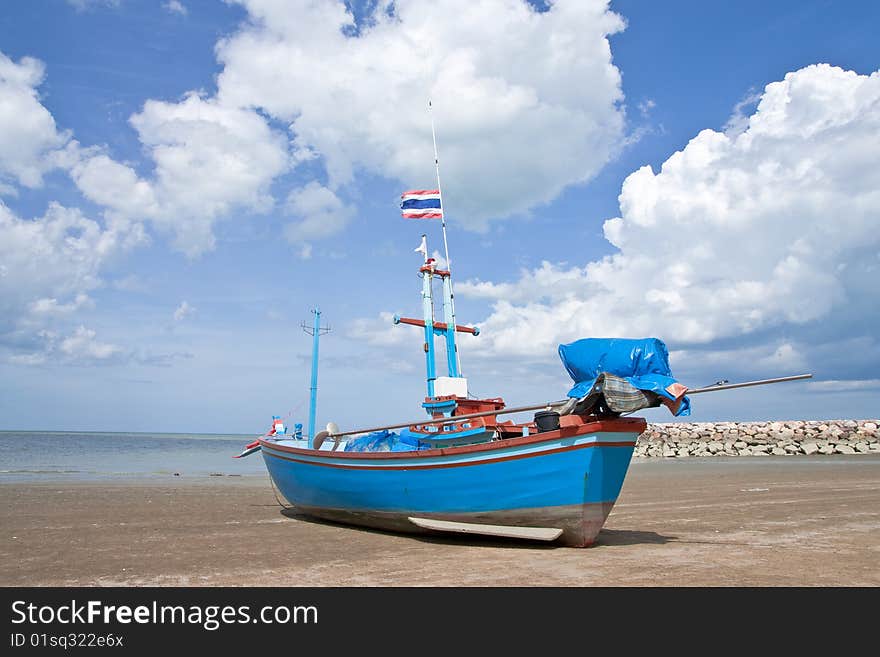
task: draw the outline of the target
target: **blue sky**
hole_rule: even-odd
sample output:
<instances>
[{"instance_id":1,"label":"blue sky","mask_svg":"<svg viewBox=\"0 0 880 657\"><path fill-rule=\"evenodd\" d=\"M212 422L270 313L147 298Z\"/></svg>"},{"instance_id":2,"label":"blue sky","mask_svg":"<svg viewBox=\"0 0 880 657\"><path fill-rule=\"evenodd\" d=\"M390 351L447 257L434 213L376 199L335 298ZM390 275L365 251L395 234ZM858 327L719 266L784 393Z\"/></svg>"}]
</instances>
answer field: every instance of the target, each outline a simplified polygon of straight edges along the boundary
<instances>
[{"instance_id":1,"label":"blue sky","mask_svg":"<svg viewBox=\"0 0 880 657\"><path fill-rule=\"evenodd\" d=\"M688 386L813 371L814 381L699 396L691 420L877 417L880 398L877 273L880 269L880 49L872 26L880 25L880 6L871 2L644 3L559 0L531 5L510 0L361 2L62 0L40 2L9 0L0 15L0 428L260 433L274 413L306 422L311 340L299 328L317 304L334 331L322 341L318 422L350 427L417 418L424 390L421 336L415 328L390 325L392 313L419 316L418 236L427 231L430 250L442 250L438 222L404 221L396 208L400 191L434 185L427 97L433 97L459 321L481 325L484 334L460 341L471 392L520 404L562 398L570 383L556 356L556 344L588 336L661 337L670 348L673 372ZM649 419L673 419L657 409Z\"/></svg>"}]
</instances>

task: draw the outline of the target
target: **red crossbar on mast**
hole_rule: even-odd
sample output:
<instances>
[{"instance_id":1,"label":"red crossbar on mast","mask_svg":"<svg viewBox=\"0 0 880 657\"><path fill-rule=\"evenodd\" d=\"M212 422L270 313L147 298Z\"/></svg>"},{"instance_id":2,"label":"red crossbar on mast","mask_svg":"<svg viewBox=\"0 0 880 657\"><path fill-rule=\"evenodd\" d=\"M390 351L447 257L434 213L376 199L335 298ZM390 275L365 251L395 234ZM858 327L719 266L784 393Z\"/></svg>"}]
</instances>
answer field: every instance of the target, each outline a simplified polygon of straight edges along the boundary
<instances>
[{"instance_id":1,"label":"red crossbar on mast","mask_svg":"<svg viewBox=\"0 0 880 657\"><path fill-rule=\"evenodd\" d=\"M409 318L398 317L394 319L396 323L411 325L421 327L425 326L424 320ZM479 329L475 327L471 327L459 325L455 325L455 331L475 335L479 335ZM448 327L448 324L443 322L433 322L433 328L445 331Z\"/></svg>"}]
</instances>

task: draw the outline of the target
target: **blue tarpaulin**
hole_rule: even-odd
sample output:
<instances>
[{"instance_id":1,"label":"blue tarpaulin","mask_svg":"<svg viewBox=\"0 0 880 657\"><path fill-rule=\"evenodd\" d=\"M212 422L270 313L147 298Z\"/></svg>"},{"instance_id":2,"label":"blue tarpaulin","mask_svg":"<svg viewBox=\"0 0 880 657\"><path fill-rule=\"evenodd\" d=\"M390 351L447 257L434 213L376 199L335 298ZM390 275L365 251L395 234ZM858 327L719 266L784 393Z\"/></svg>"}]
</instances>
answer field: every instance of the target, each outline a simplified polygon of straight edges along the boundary
<instances>
[{"instance_id":1,"label":"blue tarpaulin","mask_svg":"<svg viewBox=\"0 0 880 657\"><path fill-rule=\"evenodd\" d=\"M428 448L428 446L420 444L416 439L387 430L382 430L359 437L347 442L344 451L349 452L386 452L415 451Z\"/></svg>"},{"instance_id":2,"label":"blue tarpaulin","mask_svg":"<svg viewBox=\"0 0 880 657\"><path fill-rule=\"evenodd\" d=\"M677 398L666 388L677 383L670 370L668 352L664 342L656 338L631 339L615 338L586 338L567 344L558 345L559 354L568 372L576 384L568 393L569 397L582 398L592 391L598 377L606 373L623 379L637 389L650 392L675 402ZM676 411L677 416L690 415L690 401L685 396Z\"/></svg>"}]
</instances>

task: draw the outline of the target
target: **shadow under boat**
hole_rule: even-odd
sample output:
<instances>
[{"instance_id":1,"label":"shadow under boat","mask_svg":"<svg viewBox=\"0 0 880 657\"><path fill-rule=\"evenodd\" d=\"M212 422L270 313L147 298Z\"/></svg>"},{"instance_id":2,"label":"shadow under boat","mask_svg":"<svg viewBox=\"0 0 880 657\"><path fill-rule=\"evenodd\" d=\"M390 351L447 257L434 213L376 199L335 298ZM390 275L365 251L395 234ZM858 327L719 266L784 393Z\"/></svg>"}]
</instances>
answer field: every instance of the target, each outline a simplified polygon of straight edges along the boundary
<instances>
[{"instance_id":1,"label":"shadow under boat","mask_svg":"<svg viewBox=\"0 0 880 657\"><path fill-rule=\"evenodd\" d=\"M549 550L568 547L557 541L545 542L527 538L446 532L427 529L423 531L408 533L408 536L425 543L439 545L485 547L499 547L536 550ZM615 530L603 528L593 543L594 547L611 547L644 544L655 544L660 545L676 541L677 536L667 536L649 531L623 530ZM315 517L291 507L281 509L280 513L287 518L311 524L344 528L371 534L400 537L400 531L353 524Z\"/></svg>"}]
</instances>

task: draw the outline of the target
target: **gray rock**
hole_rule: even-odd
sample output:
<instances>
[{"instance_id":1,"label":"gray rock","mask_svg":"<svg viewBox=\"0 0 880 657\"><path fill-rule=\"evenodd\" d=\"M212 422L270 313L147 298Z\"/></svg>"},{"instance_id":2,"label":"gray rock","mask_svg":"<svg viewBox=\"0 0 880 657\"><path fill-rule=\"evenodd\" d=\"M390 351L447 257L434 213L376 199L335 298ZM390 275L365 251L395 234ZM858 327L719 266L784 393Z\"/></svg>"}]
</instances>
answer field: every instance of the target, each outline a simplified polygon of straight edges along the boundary
<instances>
[{"instance_id":1,"label":"gray rock","mask_svg":"<svg viewBox=\"0 0 880 657\"><path fill-rule=\"evenodd\" d=\"M797 421L793 420L772 422L664 423L652 424L638 440L634 455L638 457L701 457L731 455L752 455L841 454L880 453L880 420Z\"/></svg>"}]
</instances>

